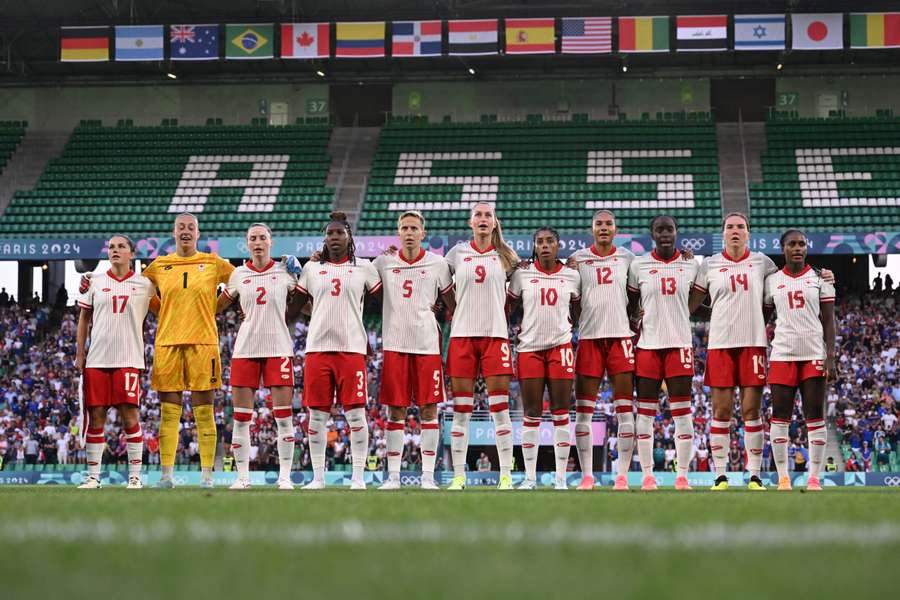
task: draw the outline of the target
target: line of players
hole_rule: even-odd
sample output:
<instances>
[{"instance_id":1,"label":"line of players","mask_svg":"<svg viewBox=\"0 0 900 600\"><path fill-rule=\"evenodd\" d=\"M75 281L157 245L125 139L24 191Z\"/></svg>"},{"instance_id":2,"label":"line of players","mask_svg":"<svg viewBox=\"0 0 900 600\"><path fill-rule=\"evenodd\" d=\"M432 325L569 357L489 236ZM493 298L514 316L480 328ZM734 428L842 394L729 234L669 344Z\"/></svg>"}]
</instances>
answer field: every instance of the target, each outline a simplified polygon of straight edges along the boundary
<instances>
[{"instance_id":1,"label":"line of players","mask_svg":"<svg viewBox=\"0 0 900 600\"><path fill-rule=\"evenodd\" d=\"M246 237L252 259L236 270L220 258L195 250L199 227L193 215L180 215L175 221L176 253L155 260L139 278L129 271L134 246L122 235L110 239L111 272L94 278L80 301L83 321L95 323L84 375L87 406L123 405L123 420L139 397L134 370L143 368L142 350L128 365L111 366L94 347L121 346L123 328L114 319L127 313L136 350L141 325L156 288L161 298L157 353L163 339L166 307L189 288L191 265L210 265L206 283L227 283L214 308L218 312L237 300L245 317L238 332L232 363L235 413L233 447L239 475L232 488L249 488L249 428L254 390L261 384L272 389L280 460L279 489L291 489L293 346L287 323L311 303L304 378L304 404L309 410L309 443L314 475L306 489L323 489L327 419L334 401L342 405L350 430L353 471L351 489L366 489L362 474L369 440L365 414L367 337L362 318L367 295L382 295L384 360L380 400L391 409L387 428L388 478L381 489L398 489L405 414L412 400L420 406L422 426L423 488L435 490L434 467L439 435L436 406L445 399L439 328L433 309L440 298L453 314L448 361L454 408L451 443L454 474L449 490L465 489L465 462L476 377L485 377L501 472L498 489L512 489L512 436L508 392L514 372L507 325L508 313L521 303L524 315L518 339L518 372L525 412L522 442L526 473L521 489L533 489L544 391L548 390L554 431L557 489L566 489L565 470L569 454L569 404L574 380L576 403L575 441L583 475L578 489L593 489L591 421L602 376L610 376L618 424L617 490L628 489L626 475L636 440L645 491L657 488L652 471L652 429L664 380L675 425L678 489L691 489L685 476L692 452L691 383L694 372L690 314L711 319L705 381L714 390L710 444L717 474L714 490L727 489L726 464L735 388L739 388L751 489L765 489L759 475L764 435L760 415L761 392L766 380L766 320L771 309L778 313L769 382L773 390L772 442L782 490L788 489L786 431L798 387L802 394L811 448L809 489L818 489L825 434L823 417L825 377L834 371L833 285L806 265L806 237L793 229L781 237L787 264L780 272L768 257L748 250L749 220L740 213L730 214L723 220L724 251L699 263L676 250L677 222L672 216L657 216L650 224L655 249L641 258L613 244L617 229L612 212L599 210L592 219L593 246L574 253L565 264L558 260L559 235L549 226L535 231L532 261L522 261L504 241L500 224L490 204L475 204L469 218L473 238L440 257L422 248L426 220L413 210L398 218L400 248L370 261L356 257L351 229L343 214L334 213L325 229L323 249L301 269L293 256L279 263L271 258L272 234L264 224L251 225ZM163 392L174 387L198 396L217 386L217 346L206 383L196 356L211 355L182 336L183 344L169 344L163 378L154 359L153 387ZM92 409L88 433L88 487L99 487L99 461L90 446L106 410ZM161 448L167 411L163 410L160 439L164 487L170 487L173 458ZM127 302L114 284L140 281L141 301ZM181 318L212 317L206 306L178 304ZM211 461L201 461L204 483L211 485ZM578 353L572 347L572 323L579 323ZM129 479L129 487L139 487L139 461ZM79 366L84 365L84 337L79 335ZM135 433L133 420L125 423L127 436ZM102 393L98 392L99 372L105 376ZM632 411L637 388L637 419Z\"/></svg>"}]
</instances>

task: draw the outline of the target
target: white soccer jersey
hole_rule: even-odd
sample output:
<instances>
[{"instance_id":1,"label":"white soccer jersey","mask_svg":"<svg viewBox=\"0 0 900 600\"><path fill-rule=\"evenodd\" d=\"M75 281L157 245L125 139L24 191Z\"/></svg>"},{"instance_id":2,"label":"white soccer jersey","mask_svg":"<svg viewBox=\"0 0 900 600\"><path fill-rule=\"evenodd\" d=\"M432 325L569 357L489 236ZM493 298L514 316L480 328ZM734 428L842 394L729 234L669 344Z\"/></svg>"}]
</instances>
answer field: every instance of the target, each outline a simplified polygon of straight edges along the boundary
<instances>
[{"instance_id":1,"label":"white soccer jersey","mask_svg":"<svg viewBox=\"0 0 900 600\"><path fill-rule=\"evenodd\" d=\"M92 276L87 292L78 296L77 304L81 307L92 311L92 326L90 336L90 345L86 359L86 366L93 368L126 368L145 369L144 354L143 325L155 287L150 280L131 271L123 279L117 279L110 271Z\"/></svg>"},{"instance_id":2,"label":"white soccer jersey","mask_svg":"<svg viewBox=\"0 0 900 600\"><path fill-rule=\"evenodd\" d=\"M540 264L536 262L526 268L517 270L511 278L508 293L514 299L521 298L523 307L523 318L518 340L517 348L519 352L534 352L549 349L572 341L572 324L570 318L570 303L579 298L580 277L577 271L568 268L560 263L555 269L549 272L542 271Z\"/></svg>"},{"instance_id":3,"label":"white soccer jersey","mask_svg":"<svg viewBox=\"0 0 900 600\"><path fill-rule=\"evenodd\" d=\"M690 292L699 269L699 264L693 260L685 260L678 250L669 261L664 261L654 250L650 253L636 258L631 264L629 271L628 290L640 293L643 315L640 335L637 346L644 349L687 348L692 347L692 338L689 308L689 300Z\"/></svg>"},{"instance_id":4,"label":"white soccer jersey","mask_svg":"<svg viewBox=\"0 0 900 600\"><path fill-rule=\"evenodd\" d=\"M627 284L629 267L634 258L634 254L624 248L614 247L608 255L602 257L592 246L573 253L581 279L581 312L579 324L579 339L630 338L633 334L629 326L627 311Z\"/></svg>"},{"instance_id":5,"label":"white soccer jersey","mask_svg":"<svg viewBox=\"0 0 900 600\"><path fill-rule=\"evenodd\" d=\"M799 361L824 360L826 356L823 327L820 318L822 304L835 302L835 289L833 285L824 281L808 264L802 272L793 276L785 268L769 276L765 282L765 305L775 307L777 318L770 360L777 361Z\"/></svg>"},{"instance_id":6,"label":"white soccer jersey","mask_svg":"<svg viewBox=\"0 0 900 600\"><path fill-rule=\"evenodd\" d=\"M306 348L306 352L346 352L367 354L367 337L363 321L363 304L366 291L375 292L381 287L381 281L374 265L366 259L357 258L355 265L347 259L339 263L310 261L304 266L298 281L298 289L311 297L313 303Z\"/></svg>"},{"instance_id":7,"label":"white soccer jersey","mask_svg":"<svg viewBox=\"0 0 900 600\"><path fill-rule=\"evenodd\" d=\"M739 260L733 260L724 252L705 258L695 279L695 287L710 294L712 313L710 323L708 349L718 349L744 347L765 347L767 342L762 308L765 278L777 270L773 261L765 255L747 250Z\"/></svg>"},{"instance_id":8,"label":"white soccer jersey","mask_svg":"<svg viewBox=\"0 0 900 600\"><path fill-rule=\"evenodd\" d=\"M453 284L449 268L444 258L422 249L417 258L409 262L399 253L379 256L373 262L383 282L383 316L382 337L384 350L418 354L440 354L440 329L432 309L439 294L449 291Z\"/></svg>"},{"instance_id":9,"label":"white soccer jersey","mask_svg":"<svg viewBox=\"0 0 900 600\"><path fill-rule=\"evenodd\" d=\"M451 337L490 337L508 339L508 330L505 310L506 288L506 273L502 265L499 253L491 246L483 252L477 249L473 242L458 244L447 253L446 260L454 276L456 307L451 326Z\"/></svg>"},{"instance_id":10,"label":"white soccer jersey","mask_svg":"<svg viewBox=\"0 0 900 600\"><path fill-rule=\"evenodd\" d=\"M241 309L245 317L239 328L234 347L233 358L256 358L293 356L293 341L285 319L288 294L296 288L296 277L288 273L284 264L273 260L264 268L258 271L250 261L233 270L224 293L230 298L239 300Z\"/></svg>"}]
</instances>

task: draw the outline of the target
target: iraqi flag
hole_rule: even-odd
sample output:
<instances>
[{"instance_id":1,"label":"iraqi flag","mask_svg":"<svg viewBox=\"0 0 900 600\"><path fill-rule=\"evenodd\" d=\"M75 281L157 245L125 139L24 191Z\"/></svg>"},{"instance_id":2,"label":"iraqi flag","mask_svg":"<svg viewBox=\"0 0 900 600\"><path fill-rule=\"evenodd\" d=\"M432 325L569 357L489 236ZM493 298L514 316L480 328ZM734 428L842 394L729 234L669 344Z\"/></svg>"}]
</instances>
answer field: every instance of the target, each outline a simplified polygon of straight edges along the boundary
<instances>
[{"instance_id":1,"label":"iraqi flag","mask_svg":"<svg viewBox=\"0 0 900 600\"><path fill-rule=\"evenodd\" d=\"M448 55L493 55L498 53L498 19L486 19L484 20L457 20L448 22Z\"/></svg>"},{"instance_id":2,"label":"iraqi flag","mask_svg":"<svg viewBox=\"0 0 900 600\"><path fill-rule=\"evenodd\" d=\"M796 50L828 50L843 49L844 45L843 38L843 13L809 14L795 14L791 16L792 36L792 48Z\"/></svg>"},{"instance_id":3,"label":"iraqi flag","mask_svg":"<svg viewBox=\"0 0 900 600\"><path fill-rule=\"evenodd\" d=\"M727 15L715 15L713 16L676 16L676 51L727 51Z\"/></svg>"},{"instance_id":4,"label":"iraqi flag","mask_svg":"<svg viewBox=\"0 0 900 600\"><path fill-rule=\"evenodd\" d=\"M396 22L392 23L392 57L440 56L442 52L441 40L441 21L424 21Z\"/></svg>"},{"instance_id":5,"label":"iraqi flag","mask_svg":"<svg viewBox=\"0 0 900 600\"><path fill-rule=\"evenodd\" d=\"M294 23L281 25L281 58L290 59L305 59L328 58L330 54L330 23Z\"/></svg>"}]
</instances>

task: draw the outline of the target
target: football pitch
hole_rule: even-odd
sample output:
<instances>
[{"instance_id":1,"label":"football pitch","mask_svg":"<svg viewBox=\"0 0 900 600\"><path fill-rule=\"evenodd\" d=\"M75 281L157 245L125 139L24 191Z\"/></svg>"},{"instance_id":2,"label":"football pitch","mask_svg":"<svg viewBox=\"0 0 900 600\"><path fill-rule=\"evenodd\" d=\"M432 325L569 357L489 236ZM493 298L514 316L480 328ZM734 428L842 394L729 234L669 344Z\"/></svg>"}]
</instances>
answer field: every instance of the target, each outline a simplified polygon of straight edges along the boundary
<instances>
[{"instance_id":1,"label":"football pitch","mask_svg":"<svg viewBox=\"0 0 900 600\"><path fill-rule=\"evenodd\" d=\"M723 493L695 492L503 492L469 489L461 493L410 491L393 492L332 490L283 492L261 488L244 491L187 489L127 491L123 489L81 490L66 486L0 487L0 533L3 598L232 598L306 597L553 598L574 595L651 598L669 597L732 598L893 596L900 566L900 488L828 489L821 493L731 490Z\"/></svg>"}]
</instances>

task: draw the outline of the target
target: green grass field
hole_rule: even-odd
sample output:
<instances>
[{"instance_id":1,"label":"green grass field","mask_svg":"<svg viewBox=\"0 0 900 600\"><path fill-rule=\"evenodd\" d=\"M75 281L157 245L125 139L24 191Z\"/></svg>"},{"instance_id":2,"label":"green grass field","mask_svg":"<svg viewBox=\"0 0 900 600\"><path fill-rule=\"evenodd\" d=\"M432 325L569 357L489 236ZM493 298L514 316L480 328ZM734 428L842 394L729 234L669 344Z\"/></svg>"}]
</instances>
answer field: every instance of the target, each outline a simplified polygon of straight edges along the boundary
<instances>
[{"instance_id":1,"label":"green grass field","mask_svg":"<svg viewBox=\"0 0 900 600\"><path fill-rule=\"evenodd\" d=\"M822 493L679 492L500 492L469 489L462 493L407 491L392 493L343 491L298 492L179 489L171 491L109 489L86 491L60 486L0 487L1 598L126 598L231 598L307 597L552 598L579 594L649 598L672 597L763 598L788 595L813 598L894 597L900 563L900 489L829 489Z\"/></svg>"}]
</instances>

